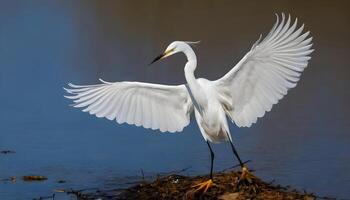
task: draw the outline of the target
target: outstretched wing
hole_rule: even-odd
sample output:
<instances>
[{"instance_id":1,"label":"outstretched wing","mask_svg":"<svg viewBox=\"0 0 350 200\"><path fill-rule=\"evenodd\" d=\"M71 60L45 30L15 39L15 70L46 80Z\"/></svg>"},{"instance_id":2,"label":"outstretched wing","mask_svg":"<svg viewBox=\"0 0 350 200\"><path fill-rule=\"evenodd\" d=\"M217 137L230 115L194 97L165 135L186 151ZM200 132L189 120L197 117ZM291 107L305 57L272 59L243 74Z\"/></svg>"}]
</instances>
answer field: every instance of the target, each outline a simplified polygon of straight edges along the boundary
<instances>
[{"instance_id":1,"label":"outstretched wing","mask_svg":"<svg viewBox=\"0 0 350 200\"><path fill-rule=\"evenodd\" d=\"M133 124L137 126L142 126L145 128L158 129L162 132L176 132L181 131L190 123L190 113L192 110L192 104L185 86L183 85L173 86L136 82L119 82L109 83L101 80L102 84L92 85L77 85L69 84L70 88L65 90L72 95L64 97L74 100L74 107L84 107L83 111L99 117L104 117L110 120L115 120L120 124L125 122L129 124Z\"/></svg>"},{"instance_id":2,"label":"outstretched wing","mask_svg":"<svg viewBox=\"0 0 350 200\"><path fill-rule=\"evenodd\" d=\"M272 106L275 104L287 94L288 89L295 87L299 79L302 72L307 65L310 58L308 55L312 52L312 37L307 38L309 34L309 31L302 34L304 25L296 30L297 24L297 18L292 25L290 15L286 21L285 16L282 12L282 19L280 23L277 15L277 20L272 29L263 41L258 40L253 46L251 50L244 56L242 60L224 76L214 82L220 94L227 113L237 126L242 127L249 127L267 112L271 110Z\"/></svg>"}]
</instances>

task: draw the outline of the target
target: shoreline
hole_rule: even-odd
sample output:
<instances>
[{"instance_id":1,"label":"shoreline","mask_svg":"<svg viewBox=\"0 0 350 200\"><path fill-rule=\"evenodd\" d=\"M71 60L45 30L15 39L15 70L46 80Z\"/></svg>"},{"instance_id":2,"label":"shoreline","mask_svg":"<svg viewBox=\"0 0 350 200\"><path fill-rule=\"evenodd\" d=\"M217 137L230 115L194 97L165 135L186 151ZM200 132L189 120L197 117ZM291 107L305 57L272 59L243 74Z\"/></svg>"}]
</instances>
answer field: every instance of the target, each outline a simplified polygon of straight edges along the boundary
<instances>
[{"instance_id":1,"label":"shoreline","mask_svg":"<svg viewBox=\"0 0 350 200\"><path fill-rule=\"evenodd\" d=\"M117 189L105 190L101 189L87 190L75 190L67 191L68 194L76 196L78 200L105 199L116 199L120 200L133 199L143 199L147 200L154 199L168 200L173 199L186 199L190 200L199 199L213 199L230 200L253 199L274 199L278 200L287 199L301 199L305 200L324 199L332 199L325 197L319 197L312 193L309 193L305 191L298 191L292 188L281 186L272 182L265 182L254 176L254 181L250 184L242 186L238 186L237 181L239 179L241 172L237 171L230 171L226 172L222 172L214 173L213 176L214 185L204 193L200 191L195 191L192 186L204 180L208 180L208 176L185 176L174 173L166 176L159 177L152 181L142 181L131 187L123 189Z\"/></svg>"}]
</instances>

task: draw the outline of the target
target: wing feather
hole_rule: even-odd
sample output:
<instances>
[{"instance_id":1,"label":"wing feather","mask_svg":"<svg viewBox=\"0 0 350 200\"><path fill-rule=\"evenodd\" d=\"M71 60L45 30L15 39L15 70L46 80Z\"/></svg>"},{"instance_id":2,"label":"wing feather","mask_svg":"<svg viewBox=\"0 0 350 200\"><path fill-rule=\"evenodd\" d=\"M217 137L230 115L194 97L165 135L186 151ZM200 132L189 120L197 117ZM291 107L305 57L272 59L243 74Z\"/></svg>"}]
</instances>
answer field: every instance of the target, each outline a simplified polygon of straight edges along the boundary
<instances>
[{"instance_id":1,"label":"wing feather","mask_svg":"<svg viewBox=\"0 0 350 200\"><path fill-rule=\"evenodd\" d=\"M223 100L222 102L227 110L227 114L237 126L248 127L254 123L267 112L271 110L272 106L285 96L289 89L295 87L300 78L301 73L305 68L311 58L309 55L313 52L312 45L312 37L309 37L310 31L303 33L304 28L304 24L297 28L298 19L295 19L293 24L289 14L287 20L283 13L280 21L277 15L276 22L266 37L259 43L259 40L255 43L250 51L242 58L238 64L234 67L224 76L214 82Z\"/></svg>"},{"instance_id":2,"label":"wing feather","mask_svg":"<svg viewBox=\"0 0 350 200\"><path fill-rule=\"evenodd\" d=\"M192 104L185 85L174 86L170 86L146 83L134 82L117 82L113 83L100 80L103 83L94 85L80 85L68 84L68 89L64 88L71 96L64 96L76 103L72 106L79 108L85 108L82 110L98 117L104 117L110 120L115 120L119 123L126 123L153 129L158 129L162 132L179 132L190 123L190 114L192 110Z\"/></svg>"}]
</instances>

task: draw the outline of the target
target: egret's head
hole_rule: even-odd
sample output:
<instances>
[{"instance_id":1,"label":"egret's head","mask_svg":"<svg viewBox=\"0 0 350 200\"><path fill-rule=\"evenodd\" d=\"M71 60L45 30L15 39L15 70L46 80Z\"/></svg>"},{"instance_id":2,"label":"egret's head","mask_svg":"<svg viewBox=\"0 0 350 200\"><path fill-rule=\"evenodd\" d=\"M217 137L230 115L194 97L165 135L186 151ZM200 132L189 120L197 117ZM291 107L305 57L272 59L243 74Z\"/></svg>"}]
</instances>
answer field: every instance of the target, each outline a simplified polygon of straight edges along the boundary
<instances>
[{"instance_id":1,"label":"egret's head","mask_svg":"<svg viewBox=\"0 0 350 200\"><path fill-rule=\"evenodd\" d=\"M174 41L167 47L165 51L154 59L150 64L151 64L157 61L172 55L178 53L178 52L182 52L187 51L185 50L191 47L189 46L193 44L197 44L201 41L194 42L180 41Z\"/></svg>"}]
</instances>

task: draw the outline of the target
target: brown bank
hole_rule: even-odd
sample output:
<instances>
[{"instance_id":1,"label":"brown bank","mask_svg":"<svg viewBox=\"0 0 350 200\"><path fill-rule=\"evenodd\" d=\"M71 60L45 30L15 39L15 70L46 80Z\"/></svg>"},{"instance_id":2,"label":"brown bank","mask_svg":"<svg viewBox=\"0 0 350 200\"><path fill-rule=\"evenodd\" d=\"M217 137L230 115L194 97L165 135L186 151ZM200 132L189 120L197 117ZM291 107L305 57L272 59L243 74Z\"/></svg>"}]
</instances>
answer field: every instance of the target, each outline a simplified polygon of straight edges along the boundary
<instances>
[{"instance_id":1,"label":"brown bank","mask_svg":"<svg viewBox=\"0 0 350 200\"><path fill-rule=\"evenodd\" d=\"M166 200L175 199L216 199L229 200L252 199L302 199L307 200L318 199L320 198L311 193L301 192L295 190L270 183L266 183L258 178L254 177L253 183L244 185L238 185L237 182L240 172L231 171L229 172L222 172L214 174L214 181L215 185L206 192L196 191L192 188L193 185L208 178L203 176L189 177L175 174L159 178L152 182L143 182L129 188L121 190L120 189L105 191L98 190L89 192L85 191L71 191L70 194L74 194L80 199L116 199L120 200L129 199L143 199L147 200L160 199Z\"/></svg>"}]
</instances>

